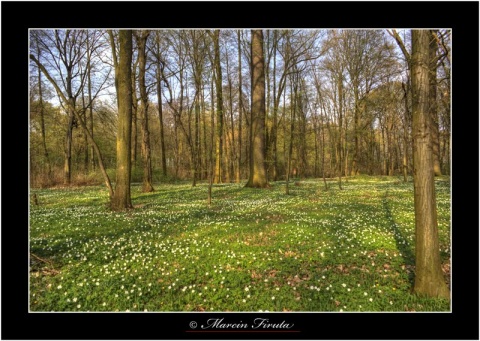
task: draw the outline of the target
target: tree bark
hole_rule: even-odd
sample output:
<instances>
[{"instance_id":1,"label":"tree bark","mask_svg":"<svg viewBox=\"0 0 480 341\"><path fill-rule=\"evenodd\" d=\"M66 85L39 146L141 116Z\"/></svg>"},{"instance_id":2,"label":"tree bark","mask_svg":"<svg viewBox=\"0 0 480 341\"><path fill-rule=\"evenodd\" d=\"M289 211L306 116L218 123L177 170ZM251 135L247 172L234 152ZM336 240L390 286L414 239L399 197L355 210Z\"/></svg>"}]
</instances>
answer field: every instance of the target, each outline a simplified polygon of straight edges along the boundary
<instances>
[{"instance_id":1,"label":"tree bark","mask_svg":"<svg viewBox=\"0 0 480 341\"><path fill-rule=\"evenodd\" d=\"M220 59L220 53L219 40L220 30L215 30L213 37L214 43L214 52L216 83L216 90L217 112L216 133L215 174L214 183L221 183L223 176L222 172L223 142L224 138L223 133L223 106L222 83L222 73Z\"/></svg>"},{"instance_id":2,"label":"tree bark","mask_svg":"<svg viewBox=\"0 0 480 341\"><path fill-rule=\"evenodd\" d=\"M152 183L152 167L151 154L150 137L149 126L148 109L149 105L148 101L148 97L145 80L146 66L146 43L150 33L147 29L136 34L136 38L138 51L139 73L138 83L140 92L141 106L141 118L142 140L143 175L142 186L142 192L153 192L154 190Z\"/></svg>"},{"instance_id":3,"label":"tree bark","mask_svg":"<svg viewBox=\"0 0 480 341\"><path fill-rule=\"evenodd\" d=\"M45 111L43 99L42 75L40 67L38 67L38 83L40 114L40 121L41 135L43 151L45 165L44 169L46 169L49 178L51 174L51 169L48 151L46 143L45 122ZM37 40L37 48L38 58L40 58L41 51Z\"/></svg>"},{"instance_id":4,"label":"tree bark","mask_svg":"<svg viewBox=\"0 0 480 341\"><path fill-rule=\"evenodd\" d=\"M440 258L434 178L432 144L432 132L429 108L429 46L430 32L426 30L412 30L412 71L413 117L412 131L413 135L414 188L415 223L416 227L415 258L415 275L414 292L419 295L449 298L449 291L444 280Z\"/></svg>"},{"instance_id":5,"label":"tree bark","mask_svg":"<svg viewBox=\"0 0 480 341\"><path fill-rule=\"evenodd\" d=\"M241 178L242 143L242 113L243 109L242 80L242 69L241 54L241 50L240 31L237 31L238 49L238 61L239 67L238 71L239 83L238 87L239 103L238 107L239 115L238 141L238 154L237 165L236 182L239 183Z\"/></svg>"},{"instance_id":6,"label":"tree bark","mask_svg":"<svg viewBox=\"0 0 480 341\"><path fill-rule=\"evenodd\" d=\"M267 178L265 163L265 121L266 117L265 104L265 77L264 64L263 41L263 34L262 30L252 30L251 47L252 79L251 83L252 85L251 123L251 162L250 175L246 187L264 188L269 186Z\"/></svg>"},{"instance_id":7,"label":"tree bark","mask_svg":"<svg viewBox=\"0 0 480 341\"><path fill-rule=\"evenodd\" d=\"M437 52L438 46L435 37L436 34L434 30L431 30L429 40L429 59L430 63L429 66L430 70L429 75L429 85L430 89L429 104L429 110L431 122L432 132L433 161L434 163L434 172L435 176L440 176L442 175L440 159L439 131L438 122L437 99L437 61L438 63Z\"/></svg>"},{"instance_id":8,"label":"tree bark","mask_svg":"<svg viewBox=\"0 0 480 341\"><path fill-rule=\"evenodd\" d=\"M131 163L133 168L136 169L137 165L137 156L138 134L137 124L138 122L138 102L136 82L136 72L138 64L138 59L133 63L132 76L131 83L132 81L132 124L131 155Z\"/></svg>"},{"instance_id":9,"label":"tree bark","mask_svg":"<svg viewBox=\"0 0 480 341\"><path fill-rule=\"evenodd\" d=\"M160 141L161 163L161 170L164 177L167 175L166 159L165 148L165 139L163 117L162 92L161 87L162 79L163 71L162 73L163 66L162 62L158 59L156 78L157 83L156 85L157 93L158 111L159 119ZM160 50L158 41L157 50L157 57L160 58L159 51Z\"/></svg>"},{"instance_id":10,"label":"tree bark","mask_svg":"<svg viewBox=\"0 0 480 341\"><path fill-rule=\"evenodd\" d=\"M132 30L119 30L119 38L120 48L118 66L118 72L116 72L118 88L117 90L118 104L118 120L117 143L116 187L111 203L111 209L119 211L132 208L130 188L131 166L131 139L132 117L132 89L131 74L132 52Z\"/></svg>"},{"instance_id":11,"label":"tree bark","mask_svg":"<svg viewBox=\"0 0 480 341\"><path fill-rule=\"evenodd\" d=\"M88 120L89 124L88 126L92 139L94 136L93 113L92 93L91 72L91 51L88 33L87 34L86 40L87 50L87 76L88 98L89 108L88 112L89 112ZM94 147L92 144L89 151L90 155L89 157L90 165L90 169L93 173L95 170L95 160L94 158L95 154Z\"/></svg>"}]
</instances>

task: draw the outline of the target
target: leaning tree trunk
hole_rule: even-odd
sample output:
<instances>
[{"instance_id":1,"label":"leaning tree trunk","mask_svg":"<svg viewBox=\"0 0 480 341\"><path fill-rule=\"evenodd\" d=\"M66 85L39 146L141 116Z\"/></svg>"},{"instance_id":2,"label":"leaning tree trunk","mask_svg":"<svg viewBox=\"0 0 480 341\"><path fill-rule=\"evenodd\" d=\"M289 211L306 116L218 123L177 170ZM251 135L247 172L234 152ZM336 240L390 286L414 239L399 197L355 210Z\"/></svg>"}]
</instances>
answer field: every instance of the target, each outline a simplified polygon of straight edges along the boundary
<instances>
[{"instance_id":1,"label":"leaning tree trunk","mask_svg":"<svg viewBox=\"0 0 480 341\"><path fill-rule=\"evenodd\" d=\"M266 117L265 104L265 77L264 64L263 41L263 34L262 30L252 30L251 51L252 75L252 92L251 115L251 150L250 155L251 159L250 174L246 187L264 188L269 186L267 178L265 163L265 121Z\"/></svg>"},{"instance_id":2,"label":"leaning tree trunk","mask_svg":"<svg viewBox=\"0 0 480 341\"><path fill-rule=\"evenodd\" d=\"M426 30L412 30L412 74L413 116L412 129L413 137L414 193L416 236L415 250L416 264L414 290L415 294L437 297L449 298L449 291L444 280L440 258L434 178L432 144L432 133L429 109L429 42L430 32Z\"/></svg>"},{"instance_id":3,"label":"leaning tree trunk","mask_svg":"<svg viewBox=\"0 0 480 341\"><path fill-rule=\"evenodd\" d=\"M132 208L130 189L131 163L131 140L132 118L132 89L131 74L132 52L132 30L120 30L119 35L120 47L118 67L116 71L117 84L118 110L117 153L116 184L114 195L111 201L111 208L118 211Z\"/></svg>"}]
</instances>

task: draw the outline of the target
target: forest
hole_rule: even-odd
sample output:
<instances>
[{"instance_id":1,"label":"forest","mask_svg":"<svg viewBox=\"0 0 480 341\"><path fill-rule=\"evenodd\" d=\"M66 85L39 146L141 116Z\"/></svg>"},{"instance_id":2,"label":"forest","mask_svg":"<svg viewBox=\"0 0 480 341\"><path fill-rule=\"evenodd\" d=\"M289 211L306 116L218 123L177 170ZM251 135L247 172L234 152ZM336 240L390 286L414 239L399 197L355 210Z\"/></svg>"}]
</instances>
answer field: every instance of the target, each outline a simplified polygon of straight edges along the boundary
<instances>
[{"instance_id":1,"label":"forest","mask_svg":"<svg viewBox=\"0 0 480 341\"><path fill-rule=\"evenodd\" d=\"M265 90L264 157L267 178L273 181L284 179L289 173L302 177L338 178L360 174L409 176L412 169L411 109L410 80L407 60L396 44L394 37L405 40L403 49L409 49L409 32L400 33L382 30L359 31L349 30L266 30L263 40ZM255 123L251 116L251 55L249 31L220 30L216 31L172 30L135 32L133 36L132 77L132 120L131 157L133 182L145 182L145 191L153 181L181 179L190 181L205 180L213 173L214 183L240 182L248 178L252 127ZM58 87L56 89L35 62L31 61L30 104L30 145L31 185L37 187L102 182L98 157L88 135L88 131L101 151L104 167L112 178L116 165L116 139L118 118L112 45L118 55L118 33L97 31L32 31L30 53L45 69ZM433 149L436 175L450 173L450 93L449 32L438 31L432 48L435 60L435 102L433 122ZM82 118L77 119L70 108L74 108ZM81 128L80 119L88 129Z\"/></svg>"},{"instance_id":2,"label":"forest","mask_svg":"<svg viewBox=\"0 0 480 341\"><path fill-rule=\"evenodd\" d=\"M451 30L340 29L174 30L51 30L30 30L29 135L31 266L30 292L31 310L231 310L257 311L260 305L271 311L362 311L449 310L451 122ZM110 273L105 291L86 290L77 279L86 268L98 277ZM333 287L322 282L331 273L330 281L344 290L360 291L356 299L317 294ZM113 286L119 284L129 298L113 299ZM190 260L200 260L204 278L195 275ZM377 294L388 292L388 298L378 300L362 287L368 284ZM143 292L127 291L125 282L144 287ZM119 259L106 251L116 247L126 252ZM279 265L260 249L282 257ZM230 286L230 294L221 295L222 288ZM419 297L410 302L410 288ZM257 292L257 304L247 302ZM103 279L92 282L93 287L103 285ZM338 247L346 256L333 256ZM175 250L187 258L178 261ZM213 265L217 259L224 260L223 266ZM162 276L150 274L155 267ZM64 277L73 283L61 284ZM195 291L205 290L203 298ZM83 295L83 304L75 303Z\"/></svg>"}]
</instances>

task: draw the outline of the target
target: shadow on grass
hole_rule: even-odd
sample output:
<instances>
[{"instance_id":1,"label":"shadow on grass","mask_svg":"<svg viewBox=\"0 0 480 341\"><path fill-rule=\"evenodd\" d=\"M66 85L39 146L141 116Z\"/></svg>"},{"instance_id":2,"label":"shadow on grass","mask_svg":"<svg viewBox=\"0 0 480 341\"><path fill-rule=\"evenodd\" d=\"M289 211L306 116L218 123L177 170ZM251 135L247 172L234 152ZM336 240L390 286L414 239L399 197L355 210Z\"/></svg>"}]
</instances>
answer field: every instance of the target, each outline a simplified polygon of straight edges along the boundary
<instances>
[{"instance_id":1,"label":"shadow on grass","mask_svg":"<svg viewBox=\"0 0 480 341\"><path fill-rule=\"evenodd\" d=\"M388 227L392 230L396 244L397 248L402 254L406 264L411 266L415 266L415 257L413 252L412 247L403 233L398 227L397 223L396 223L389 204L388 201L388 189L382 199L383 208L388 225ZM412 271L409 276L409 280L413 285L414 276Z\"/></svg>"}]
</instances>

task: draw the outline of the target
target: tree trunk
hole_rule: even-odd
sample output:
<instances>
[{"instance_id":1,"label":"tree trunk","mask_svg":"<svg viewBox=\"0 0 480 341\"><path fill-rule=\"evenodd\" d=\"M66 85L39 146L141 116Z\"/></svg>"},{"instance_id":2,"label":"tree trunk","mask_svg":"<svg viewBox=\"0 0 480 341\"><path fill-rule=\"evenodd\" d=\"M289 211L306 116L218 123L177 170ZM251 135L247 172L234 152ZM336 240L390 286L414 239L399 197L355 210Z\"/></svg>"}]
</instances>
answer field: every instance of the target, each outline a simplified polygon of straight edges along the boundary
<instances>
[{"instance_id":1,"label":"tree trunk","mask_svg":"<svg viewBox=\"0 0 480 341\"><path fill-rule=\"evenodd\" d=\"M148 108L149 106L145 80L146 64L146 42L150 33L147 29L137 34L138 61L139 63L139 77L138 81L140 93L141 105L141 113L142 145L143 171L142 192L153 192L154 190L152 183L152 169L151 154L150 137L148 117Z\"/></svg>"},{"instance_id":2,"label":"tree trunk","mask_svg":"<svg viewBox=\"0 0 480 341\"><path fill-rule=\"evenodd\" d=\"M438 123L437 100L437 61L438 63L437 54L437 41L435 38L435 31L431 30L429 40L429 66L430 70L429 75L429 88L430 92L429 101L429 112L431 121L432 135L433 160L434 164L434 172L435 176L442 176L440 158L439 131Z\"/></svg>"},{"instance_id":3,"label":"tree trunk","mask_svg":"<svg viewBox=\"0 0 480 341\"><path fill-rule=\"evenodd\" d=\"M84 158L83 169L85 175L89 174L88 173L89 163L89 147L87 135L85 131L83 133L84 143L84 147L85 149L83 150L84 154ZM83 118L85 122L89 122L87 115L87 108L85 102L85 97L82 93L82 103L83 113L84 117Z\"/></svg>"},{"instance_id":4,"label":"tree trunk","mask_svg":"<svg viewBox=\"0 0 480 341\"><path fill-rule=\"evenodd\" d=\"M409 141L408 132L409 125L408 122L409 122L408 118L410 114L409 112L408 99L408 94L410 91L407 81L407 84L402 83L402 88L404 92L404 101L405 111L403 127L404 150L403 161L403 170L404 182L408 182L408 145Z\"/></svg>"},{"instance_id":5,"label":"tree trunk","mask_svg":"<svg viewBox=\"0 0 480 341\"><path fill-rule=\"evenodd\" d=\"M273 180L277 182L278 176L278 156L277 147L278 113L278 104L280 100L276 101L277 94L276 73L276 63L277 41L277 37L278 31L274 30L273 34L274 38L273 55L273 118L271 138L273 159Z\"/></svg>"},{"instance_id":6,"label":"tree trunk","mask_svg":"<svg viewBox=\"0 0 480 341\"><path fill-rule=\"evenodd\" d=\"M358 171L358 167L359 147L359 140L358 136L359 132L358 128L359 124L359 98L358 91L355 87L354 92L355 101L354 108L354 129L353 127L354 135L354 148L352 165L351 174L353 176L357 175Z\"/></svg>"},{"instance_id":7,"label":"tree trunk","mask_svg":"<svg viewBox=\"0 0 480 341\"><path fill-rule=\"evenodd\" d=\"M239 81L239 86L238 90L239 96L239 117L238 140L238 154L237 165L236 182L239 183L241 178L242 143L242 113L243 109L242 86L242 69L241 54L241 50L240 31L237 31L238 47L238 57L239 69L238 73Z\"/></svg>"},{"instance_id":8,"label":"tree trunk","mask_svg":"<svg viewBox=\"0 0 480 341\"><path fill-rule=\"evenodd\" d=\"M39 66L38 71L38 82L40 114L41 135L42 143L44 158L45 165L44 169L46 169L49 178L51 174L51 169L47 147L46 143L45 122L44 116L45 116L44 110L43 93L41 74L41 70ZM40 57L40 48L38 46L37 52Z\"/></svg>"},{"instance_id":9,"label":"tree trunk","mask_svg":"<svg viewBox=\"0 0 480 341\"><path fill-rule=\"evenodd\" d=\"M215 30L214 35L214 50L216 82L217 117L216 130L216 153L215 160L216 164L215 169L215 176L214 183L221 183L223 178L222 169L223 135L223 106L222 83L222 73L220 59L220 55L219 40L220 30Z\"/></svg>"},{"instance_id":10,"label":"tree trunk","mask_svg":"<svg viewBox=\"0 0 480 341\"><path fill-rule=\"evenodd\" d=\"M412 71L413 117L412 131L413 135L414 187L414 197L416 236L415 251L416 263L414 291L416 294L437 297L449 298L449 291L445 282L442 270L439 249L439 243L433 165L431 120L429 110L429 46L430 32L426 30L412 30Z\"/></svg>"},{"instance_id":11,"label":"tree trunk","mask_svg":"<svg viewBox=\"0 0 480 341\"><path fill-rule=\"evenodd\" d=\"M65 143L64 152L64 185L69 186L71 183L71 168L72 148L73 130L75 117L74 116L73 109L71 109L69 104L68 108L69 118L67 128Z\"/></svg>"},{"instance_id":12,"label":"tree trunk","mask_svg":"<svg viewBox=\"0 0 480 341\"><path fill-rule=\"evenodd\" d=\"M137 61L133 64L133 68L131 73L133 78L131 79L132 85L132 123L131 154L131 163L134 169L136 169L137 156L138 134L137 124L138 120L138 101L136 89L136 71L138 63L138 58Z\"/></svg>"},{"instance_id":13,"label":"tree trunk","mask_svg":"<svg viewBox=\"0 0 480 341\"><path fill-rule=\"evenodd\" d=\"M290 133L289 142L288 155L286 171L286 195L289 195L289 188L291 169L291 165L293 150L293 146L295 123L296 116L297 98L297 87L298 87L297 83L298 79L295 80L295 85L291 84L291 105L290 128ZM294 78L298 78L298 76Z\"/></svg>"},{"instance_id":14,"label":"tree trunk","mask_svg":"<svg viewBox=\"0 0 480 341\"><path fill-rule=\"evenodd\" d=\"M269 186L267 178L265 163L265 121L266 117L265 104L265 78L264 63L263 40L263 34L262 30L252 30L251 51L252 75L252 93L251 116L251 165L249 179L245 187L265 188Z\"/></svg>"},{"instance_id":15,"label":"tree trunk","mask_svg":"<svg viewBox=\"0 0 480 341\"><path fill-rule=\"evenodd\" d=\"M157 68L157 97L158 106L159 124L160 142L161 162L161 166L162 176L166 177L167 173L166 161L165 146L165 137L164 130L163 115L162 92L161 88L162 76L162 72ZM156 66L161 69L160 63Z\"/></svg>"},{"instance_id":16,"label":"tree trunk","mask_svg":"<svg viewBox=\"0 0 480 341\"><path fill-rule=\"evenodd\" d=\"M131 139L132 117L132 84L131 79L132 47L132 30L119 30L120 53L117 72L116 72L118 88L117 90L118 104L118 120L117 143L116 187L111 203L111 209L119 211L132 208L130 189L131 163Z\"/></svg>"},{"instance_id":17,"label":"tree trunk","mask_svg":"<svg viewBox=\"0 0 480 341\"><path fill-rule=\"evenodd\" d=\"M236 168L237 164L236 160L237 156L235 148L235 132L234 117L233 108L232 81L229 72L228 74L229 96L230 123L231 127L231 132L230 165L230 170L232 181L235 177L235 182L239 183L239 176L237 176L238 172L236 172ZM228 65L227 68L228 71Z\"/></svg>"},{"instance_id":18,"label":"tree trunk","mask_svg":"<svg viewBox=\"0 0 480 341\"><path fill-rule=\"evenodd\" d=\"M93 114L92 92L91 75L91 53L89 41L87 33L86 44L87 42L87 85L88 89L89 117L88 121L89 123L89 130L93 139L94 135ZM92 144L89 151L90 155L89 159L90 161L90 169L93 173L95 170L95 158L94 160L95 152L94 147Z\"/></svg>"},{"instance_id":19,"label":"tree trunk","mask_svg":"<svg viewBox=\"0 0 480 341\"><path fill-rule=\"evenodd\" d=\"M339 155L338 159L339 159L338 163L339 183L339 189L342 190L342 153L343 147L342 136L342 132L343 104L343 77L340 73L338 83L339 109L339 141L338 145ZM355 156L354 159L355 161Z\"/></svg>"}]
</instances>

